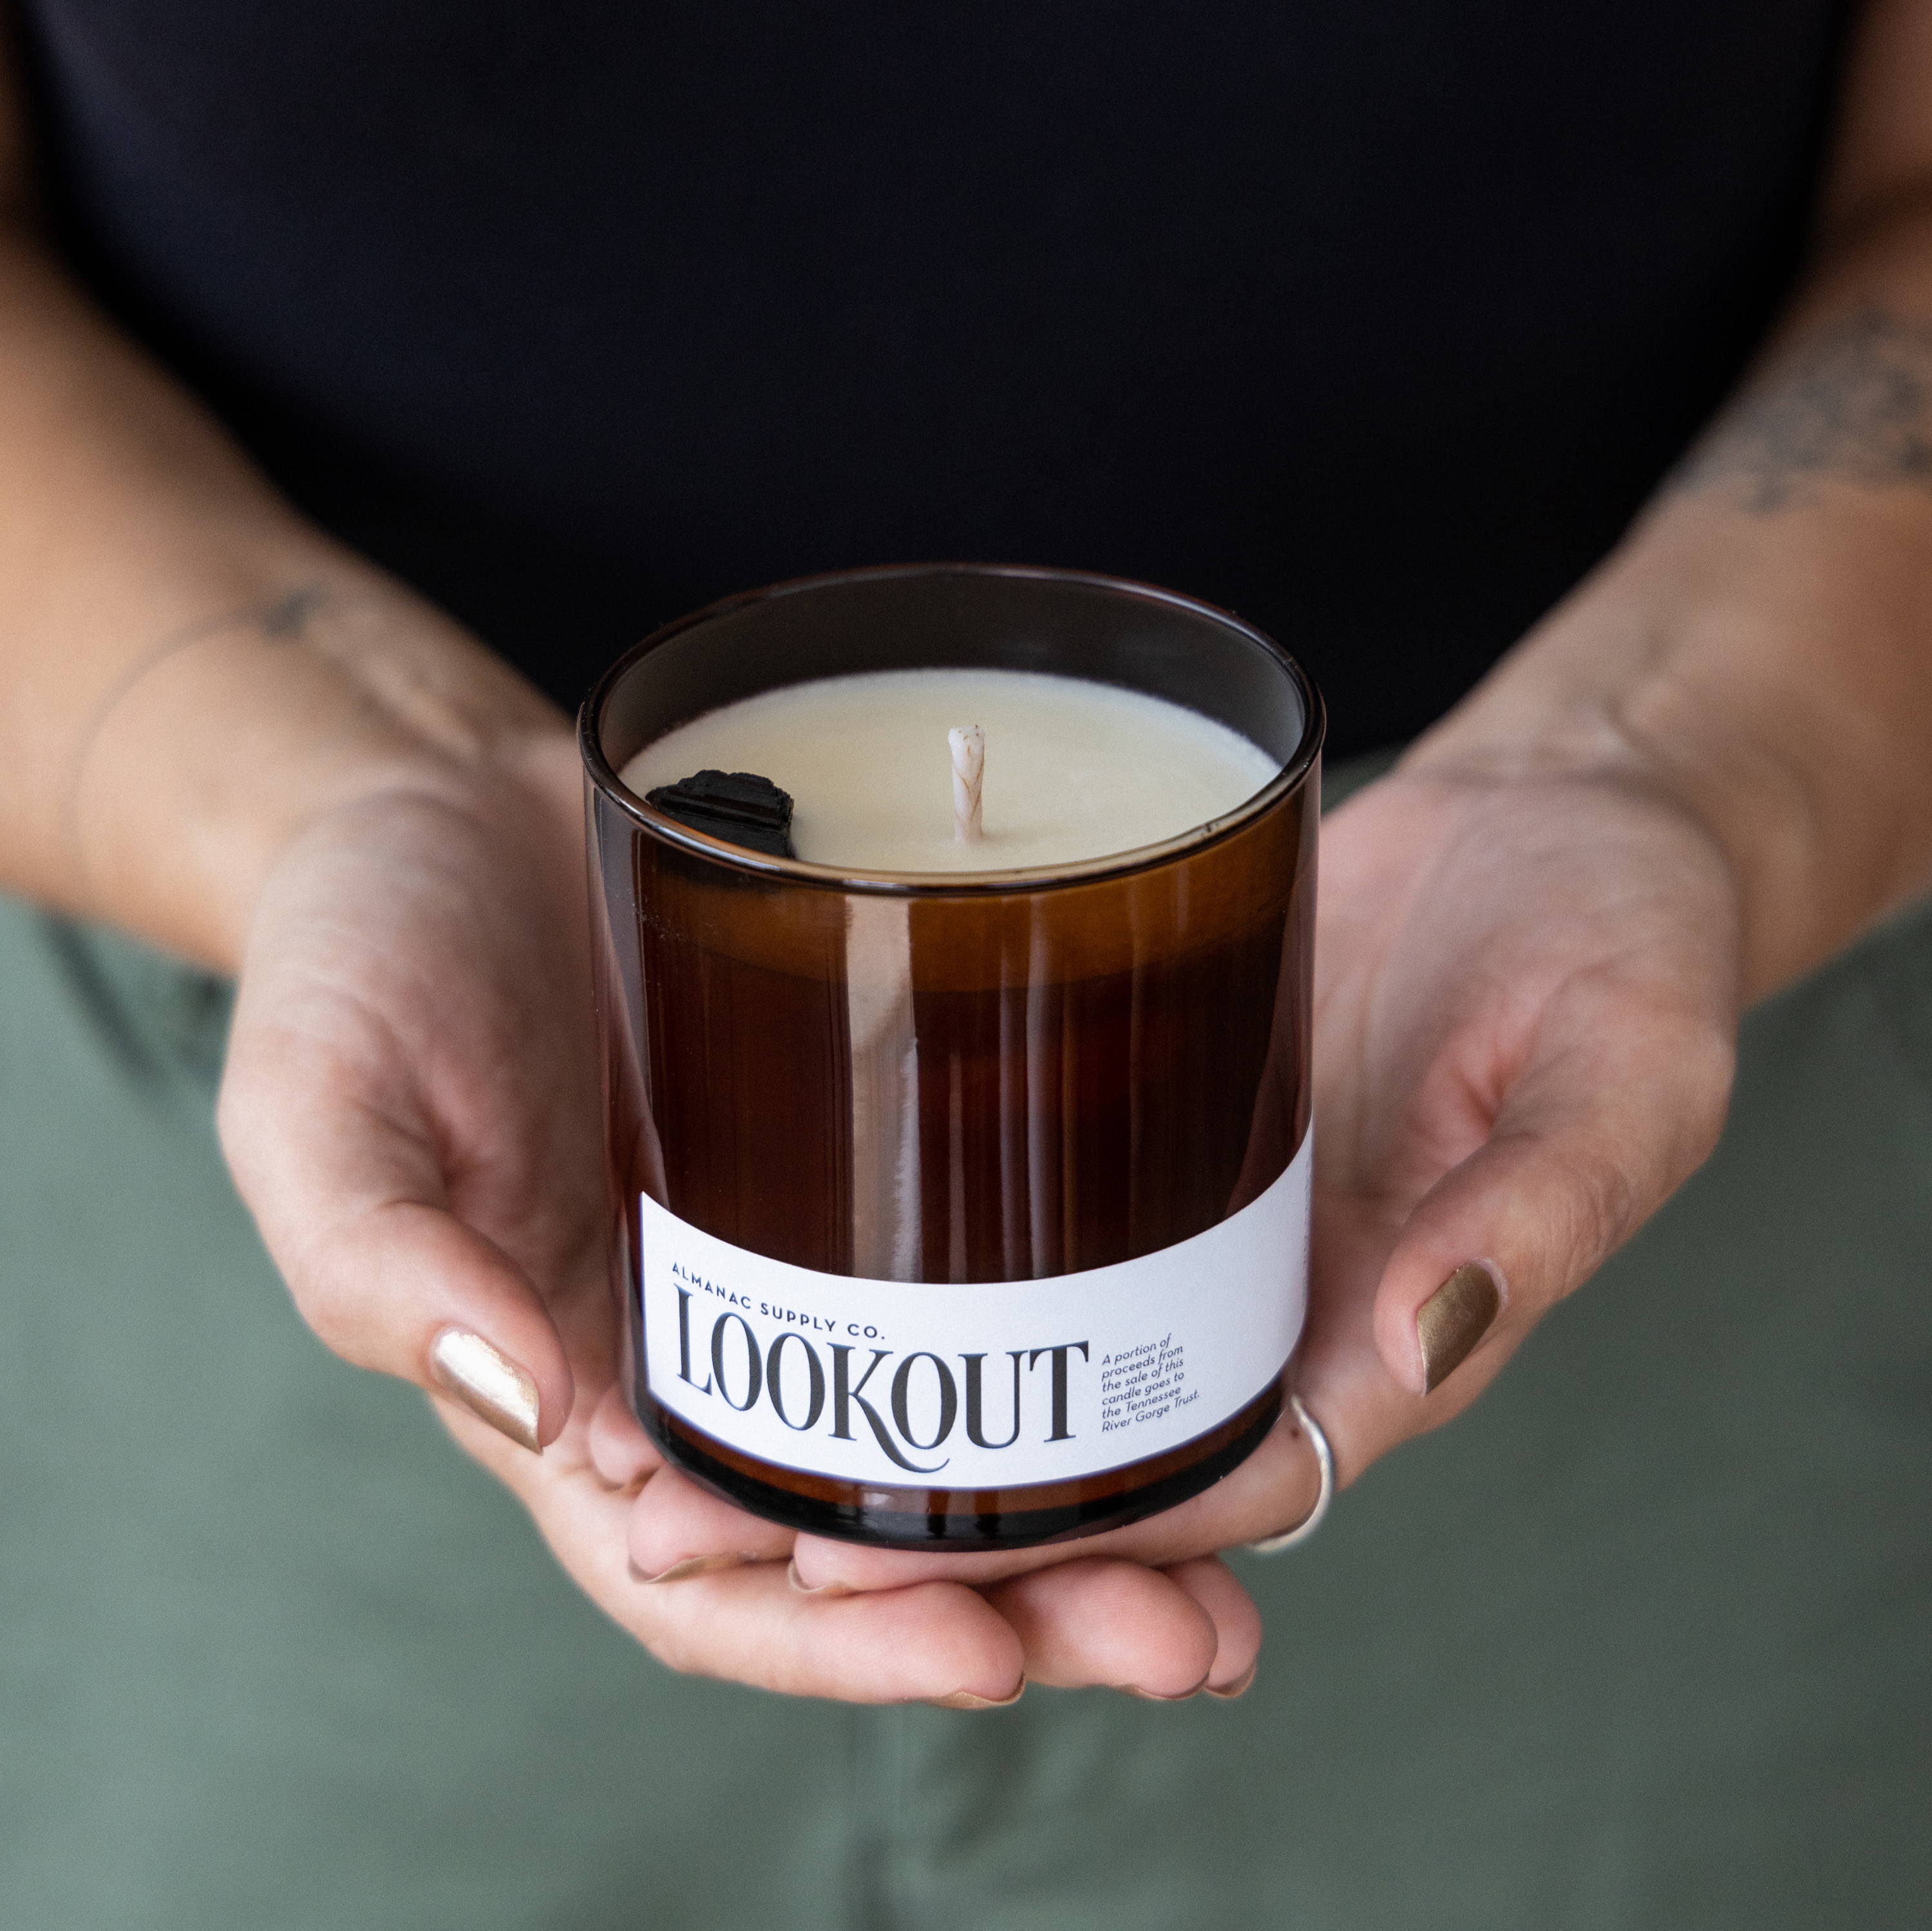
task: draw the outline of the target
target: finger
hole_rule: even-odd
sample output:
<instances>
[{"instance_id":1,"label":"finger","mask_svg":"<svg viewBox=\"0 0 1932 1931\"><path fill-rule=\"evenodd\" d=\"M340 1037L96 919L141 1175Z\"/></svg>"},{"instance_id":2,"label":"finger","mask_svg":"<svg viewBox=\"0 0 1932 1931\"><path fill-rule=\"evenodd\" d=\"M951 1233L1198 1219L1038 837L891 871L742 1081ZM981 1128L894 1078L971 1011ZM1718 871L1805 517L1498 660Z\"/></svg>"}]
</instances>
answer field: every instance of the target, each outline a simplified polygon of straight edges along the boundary
<instances>
[{"instance_id":1,"label":"finger","mask_svg":"<svg viewBox=\"0 0 1932 1931\"><path fill-rule=\"evenodd\" d=\"M1024 1685L1024 1653L1016 1633L994 1608L970 1590L945 1583L872 1596L803 1597L790 1587L783 1564L759 1564L664 1583L633 1583L650 1600L630 1602L624 1619L661 1660L682 1673L712 1676L786 1693L872 1704L959 1701L994 1705L1013 1700Z\"/></svg>"},{"instance_id":2,"label":"finger","mask_svg":"<svg viewBox=\"0 0 1932 1931\"><path fill-rule=\"evenodd\" d=\"M876 1596L802 1595L790 1585L784 1564L763 1562L652 1583L636 1579L626 1559L626 1530L631 1500L548 1457L542 1462L486 1444L484 1458L524 1500L560 1561L596 1603L668 1666L683 1673L719 1678L785 1693L871 1704L951 1700L972 1707L1010 1701L1023 1686L1023 1650L1016 1631L993 1607L971 1590L940 1582Z\"/></svg>"},{"instance_id":3,"label":"finger","mask_svg":"<svg viewBox=\"0 0 1932 1931\"><path fill-rule=\"evenodd\" d=\"M789 1558L794 1532L756 1517L712 1495L675 1468L664 1467L656 1473L632 1506L626 1528L631 1563L640 1578L662 1581L694 1573L700 1567L719 1568L742 1561L770 1561Z\"/></svg>"},{"instance_id":4,"label":"finger","mask_svg":"<svg viewBox=\"0 0 1932 1931\"><path fill-rule=\"evenodd\" d=\"M1191 1696L1206 1683L1215 1663L1218 1640L1214 1619L1191 1593L1167 1576L1129 1561L1089 1558L1009 1580L986 1591L986 1598L1010 1624L1023 1646L1028 1680L1061 1687L1111 1687L1156 1701Z\"/></svg>"},{"instance_id":5,"label":"finger","mask_svg":"<svg viewBox=\"0 0 1932 1931\"><path fill-rule=\"evenodd\" d=\"M425 1135L403 1128L337 1080L324 1080L255 1042L239 1019L219 1117L224 1152L302 1316L326 1345L354 1364L399 1376L462 1405L532 1451L556 1439L569 1414L574 1387L563 1343L535 1285L506 1253L447 1209L441 1164Z\"/></svg>"},{"instance_id":6,"label":"finger","mask_svg":"<svg viewBox=\"0 0 1932 1931\"><path fill-rule=\"evenodd\" d=\"M662 1465L662 1457L634 1413L621 1386L614 1383L596 1405L588 1426L586 1446L592 1466L607 1485L616 1489L634 1490Z\"/></svg>"},{"instance_id":7,"label":"finger","mask_svg":"<svg viewBox=\"0 0 1932 1931\"><path fill-rule=\"evenodd\" d=\"M974 1555L949 1555L877 1549L812 1536L800 1536L794 1549L794 1568L802 1585L860 1590L901 1588L924 1580L945 1579L987 1587L1008 1577L1100 1556L1120 1557L1159 1567L1279 1532L1306 1518L1319 1494L1321 1470L1312 1447L1290 1411L1287 1409L1252 1456L1202 1494L1138 1523L1092 1537L1035 1547Z\"/></svg>"},{"instance_id":8,"label":"finger","mask_svg":"<svg viewBox=\"0 0 1932 1931\"><path fill-rule=\"evenodd\" d=\"M1486 1142L1442 1177L1409 1214L1382 1273L1373 1315L1376 1347L1399 1387L1412 1396L1432 1396L1454 1374L1456 1385L1434 1401L1430 1420L1444 1419L1473 1399L1545 1312L1589 1276L1708 1155L1720 1128L1731 1072L1731 1045L1718 1028L1660 1013L1640 1027L1625 1009L1600 1028L1574 1012L1565 1030L1569 1043L1544 1051L1516 1081Z\"/></svg>"},{"instance_id":9,"label":"finger","mask_svg":"<svg viewBox=\"0 0 1932 1931\"><path fill-rule=\"evenodd\" d=\"M1258 1606L1223 1561L1210 1556L1173 1566L1165 1572L1168 1579L1187 1594L1213 1622L1216 1638L1215 1656L1204 1686L1210 1693L1222 1696L1239 1696L1253 1680L1262 1643L1262 1621Z\"/></svg>"}]
</instances>

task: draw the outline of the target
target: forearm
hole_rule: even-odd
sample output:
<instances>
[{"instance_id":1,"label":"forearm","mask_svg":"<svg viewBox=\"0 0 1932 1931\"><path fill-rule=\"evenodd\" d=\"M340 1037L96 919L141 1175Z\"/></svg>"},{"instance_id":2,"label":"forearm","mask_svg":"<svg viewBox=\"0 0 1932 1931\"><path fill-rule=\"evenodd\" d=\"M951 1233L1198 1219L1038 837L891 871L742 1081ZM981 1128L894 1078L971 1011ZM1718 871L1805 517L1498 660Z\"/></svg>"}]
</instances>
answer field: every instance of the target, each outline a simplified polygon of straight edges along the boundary
<instances>
[{"instance_id":1,"label":"forearm","mask_svg":"<svg viewBox=\"0 0 1932 1931\"><path fill-rule=\"evenodd\" d=\"M0 232L0 883L66 908L111 919L214 964L233 964L259 877L295 829L332 802L384 784L432 781L436 772L486 757L502 735L554 724L554 715L514 676L463 633L298 517L275 495L190 397L98 315L22 228Z\"/></svg>"},{"instance_id":2,"label":"forearm","mask_svg":"<svg viewBox=\"0 0 1932 1931\"><path fill-rule=\"evenodd\" d=\"M1932 207L1902 199L1822 248L1817 268L1755 375L1605 564L1412 754L1417 769L1587 772L1656 788L1693 811L1730 858L1742 897L1745 988L1761 994L1829 955L1868 924L1932 882Z\"/></svg>"}]
</instances>

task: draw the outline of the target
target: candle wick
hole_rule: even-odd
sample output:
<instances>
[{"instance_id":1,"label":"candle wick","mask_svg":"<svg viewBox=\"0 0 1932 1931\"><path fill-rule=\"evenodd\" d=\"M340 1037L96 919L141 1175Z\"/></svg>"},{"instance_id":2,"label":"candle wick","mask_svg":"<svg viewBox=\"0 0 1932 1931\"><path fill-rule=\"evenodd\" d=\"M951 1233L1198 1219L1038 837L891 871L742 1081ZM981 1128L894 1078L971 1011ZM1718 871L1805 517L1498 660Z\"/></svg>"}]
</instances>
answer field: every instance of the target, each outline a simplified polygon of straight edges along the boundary
<instances>
[{"instance_id":1,"label":"candle wick","mask_svg":"<svg viewBox=\"0 0 1932 1931\"><path fill-rule=\"evenodd\" d=\"M947 734L952 766L956 840L962 843L975 843L982 838L982 792L984 760L984 733L982 727L974 725L951 729Z\"/></svg>"}]
</instances>

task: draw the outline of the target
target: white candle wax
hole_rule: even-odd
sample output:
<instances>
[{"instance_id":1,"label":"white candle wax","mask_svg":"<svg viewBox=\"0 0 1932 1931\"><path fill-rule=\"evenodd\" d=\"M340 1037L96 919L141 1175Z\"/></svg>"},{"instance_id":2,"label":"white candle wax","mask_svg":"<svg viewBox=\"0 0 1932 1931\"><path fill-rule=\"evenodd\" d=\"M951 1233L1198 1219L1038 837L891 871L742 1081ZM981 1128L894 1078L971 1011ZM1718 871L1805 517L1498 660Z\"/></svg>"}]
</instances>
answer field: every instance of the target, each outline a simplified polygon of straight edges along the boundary
<instances>
[{"instance_id":1,"label":"white candle wax","mask_svg":"<svg viewBox=\"0 0 1932 1931\"><path fill-rule=\"evenodd\" d=\"M1198 712L1139 692L1068 677L1010 670L925 668L821 679L769 691L700 716L648 745L622 769L622 781L638 796L708 768L762 774L794 796L793 845L800 859L833 867L892 872L992 871L1073 863L1160 842L1227 813L1268 784L1279 763L1240 733ZM985 732L982 837L968 842L956 838L949 730L974 724Z\"/></svg>"}]
</instances>

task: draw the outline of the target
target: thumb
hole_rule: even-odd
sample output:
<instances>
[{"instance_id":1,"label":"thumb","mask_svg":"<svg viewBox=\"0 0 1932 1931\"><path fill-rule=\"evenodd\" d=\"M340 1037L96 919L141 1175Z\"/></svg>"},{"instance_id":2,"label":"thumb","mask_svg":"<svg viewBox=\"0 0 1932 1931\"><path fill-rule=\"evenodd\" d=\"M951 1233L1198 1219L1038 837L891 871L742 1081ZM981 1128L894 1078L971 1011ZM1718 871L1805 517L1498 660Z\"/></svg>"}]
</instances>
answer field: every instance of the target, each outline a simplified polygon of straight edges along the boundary
<instances>
[{"instance_id":1,"label":"thumb","mask_svg":"<svg viewBox=\"0 0 1932 1931\"><path fill-rule=\"evenodd\" d=\"M1376 1348L1398 1384L1415 1396L1432 1395L1473 1354L1481 1359L1442 1396L1442 1419L1468 1405L1548 1309L1587 1279L1708 1156L1720 1130L1733 1068L1731 1040L1702 1014L1663 1015L1654 1009L1612 1015L1599 1011L1556 1045L1542 1046L1511 1084L1485 1142L1442 1177L1412 1211L1382 1274L1373 1316Z\"/></svg>"},{"instance_id":2,"label":"thumb","mask_svg":"<svg viewBox=\"0 0 1932 1931\"><path fill-rule=\"evenodd\" d=\"M502 1249L452 1212L435 1136L368 1103L367 1098L272 1052L256 1053L239 1030L223 1085L218 1117L224 1150L239 1189L302 1316L325 1345L352 1363L400 1377L456 1402L533 1453L557 1437L571 1410L574 1383L561 1338L536 1284Z\"/></svg>"}]
</instances>

